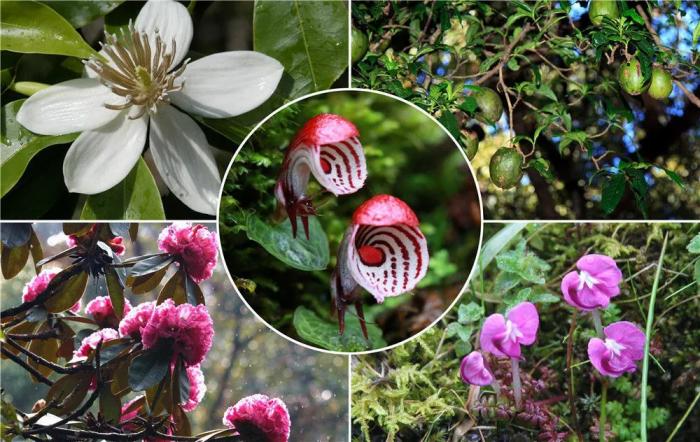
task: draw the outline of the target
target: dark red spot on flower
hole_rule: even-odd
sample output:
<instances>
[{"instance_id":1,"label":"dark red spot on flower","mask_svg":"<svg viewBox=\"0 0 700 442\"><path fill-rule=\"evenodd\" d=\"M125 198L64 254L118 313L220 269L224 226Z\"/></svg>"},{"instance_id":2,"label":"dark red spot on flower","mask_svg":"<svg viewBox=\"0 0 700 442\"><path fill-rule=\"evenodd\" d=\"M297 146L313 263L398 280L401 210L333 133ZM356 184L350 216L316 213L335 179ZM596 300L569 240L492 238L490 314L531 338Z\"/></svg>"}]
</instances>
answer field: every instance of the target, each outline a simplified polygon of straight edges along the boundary
<instances>
[{"instance_id":1,"label":"dark red spot on flower","mask_svg":"<svg viewBox=\"0 0 700 442\"><path fill-rule=\"evenodd\" d=\"M329 174L331 171L331 164L326 160L322 158L320 160L320 164L322 169L324 173Z\"/></svg>"},{"instance_id":2,"label":"dark red spot on flower","mask_svg":"<svg viewBox=\"0 0 700 442\"><path fill-rule=\"evenodd\" d=\"M382 265L385 259L385 255L382 249L373 246L367 245L359 247L358 252L361 260L365 265L372 266L378 266Z\"/></svg>"}]
</instances>

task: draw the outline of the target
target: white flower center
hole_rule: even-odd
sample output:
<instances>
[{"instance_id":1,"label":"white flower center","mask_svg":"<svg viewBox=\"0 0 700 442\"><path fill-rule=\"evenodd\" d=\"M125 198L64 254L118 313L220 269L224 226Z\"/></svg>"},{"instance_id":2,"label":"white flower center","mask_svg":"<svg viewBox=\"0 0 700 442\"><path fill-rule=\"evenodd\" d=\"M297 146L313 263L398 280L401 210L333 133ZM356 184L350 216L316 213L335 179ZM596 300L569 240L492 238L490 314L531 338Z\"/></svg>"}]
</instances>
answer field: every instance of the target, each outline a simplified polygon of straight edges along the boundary
<instances>
[{"instance_id":1,"label":"white flower center","mask_svg":"<svg viewBox=\"0 0 700 442\"><path fill-rule=\"evenodd\" d=\"M607 348L616 356L619 356L622 350L626 348L625 346L612 339L608 338L606 338L604 343Z\"/></svg>"},{"instance_id":2,"label":"white flower center","mask_svg":"<svg viewBox=\"0 0 700 442\"><path fill-rule=\"evenodd\" d=\"M594 285L598 284L600 281L587 272L582 270L579 274L579 278L578 291L582 290L584 286L589 287L587 288L592 289Z\"/></svg>"},{"instance_id":3,"label":"white flower center","mask_svg":"<svg viewBox=\"0 0 700 442\"><path fill-rule=\"evenodd\" d=\"M186 60L178 70L170 72L176 51L176 42L173 40L168 51L157 30L153 48L147 34L137 31L130 22L127 30L122 29L120 36L106 33L107 44L102 44L103 51L112 63L101 57L94 56L86 62L86 66L98 74L101 83L108 87L115 94L125 98L126 102L117 104L105 103L107 109L122 110L134 106L140 107L139 111L129 118L139 118L147 111L155 112L157 103L169 102L168 94L182 89L183 83L175 85L175 80L182 74L189 60Z\"/></svg>"},{"instance_id":4,"label":"white flower center","mask_svg":"<svg viewBox=\"0 0 700 442\"><path fill-rule=\"evenodd\" d=\"M515 343L518 339L523 337L523 334L519 330L516 324L509 320L506 320L506 328L505 339L510 340Z\"/></svg>"}]
</instances>

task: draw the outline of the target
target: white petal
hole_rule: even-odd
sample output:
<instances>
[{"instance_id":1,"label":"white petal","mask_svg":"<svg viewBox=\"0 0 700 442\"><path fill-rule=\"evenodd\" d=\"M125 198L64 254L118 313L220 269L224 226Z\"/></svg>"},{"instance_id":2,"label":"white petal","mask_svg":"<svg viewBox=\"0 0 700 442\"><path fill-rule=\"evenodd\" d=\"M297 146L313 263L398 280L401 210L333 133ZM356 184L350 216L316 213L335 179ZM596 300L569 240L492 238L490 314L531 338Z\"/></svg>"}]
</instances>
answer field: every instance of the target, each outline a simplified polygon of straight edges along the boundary
<instances>
[{"instance_id":1,"label":"white petal","mask_svg":"<svg viewBox=\"0 0 700 442\"><path fill-rule=\"evenodd\" d=\"M222 118L236 116L252 110L266 101L272 94L280 81L284 68L277 60L259 52L247 51L232 51L209 55L187 65L181 77L184 81L183 89L170 95L173 102L185 111L211 118Z\"/></svg>"},{"instance_id":2,"label":"white petal","mask_svg":"<svg viewBox=\"0 0 700 442\"><path fill-rule=\"evenodd\" d=\"M94 129L103 126L119 116L119 112L105 108L104 104L118 104L125 101L94 79L82 78L62 82L42 90L31 96L24 102L17 115L17 121L32 132L44 135L60 135Z\"/></svg>"},{"instance_id":3,"label":"white petal","mask_svg":"<svg viewBox=\"0 0 700 442\"><path fill-rule=\"evenodd\" d=\"M70 192L89 194L94 194L108 190L123 180L134 167L142 152L145 144L147 133L148 118L144 117L133 120L128 119L126 111L122 111L119 117L107 125L95 130L83 132L70 147L64 161L63 168L65 184Z\"/></svg>"},{"instance_id":4,"label":"white petal","mask_svg":"<svg viewBox=\"0 0 700 442\"><path fill-rule=\"evenodd\" d=\"M388 226L373 226L361 225L356 227L348 244L349 267L353 277L358 283L374 296L378 303L382 303L385 297L396 296L411 290L417 285L427 272L429 257L426 240L419 228L400 224ZM364 246L370 246L381 252L382 258L381 262L372 264L364 263L361 257L359 249Z\"/></svg>"},{"instance_id":5,"label":"white petal","mask_svg":"<svg viewBox=\"0 0 700 442\"><path fill-rule=\"evenodd\" d=\"M176 47L176 53L171 68L175 67L183 60L189 49L193 34L193 25L192 20L185 6L173 0L149 0L142 8L137 17L135 23L135 27L138 31L146 33L151 44L151 48L155 48L156 34L156 30L170 52L174 40Z\"/></svg>"},{"instance_id":6,"label":"white petal","mask_svg":"<svg viewBox=\"0 0 700 442\"><path fill-rule=\"evenodd\" d=\"M367 177L367 167L362 145L356 136L336 143L313 147L314 157L310 164L313 175L325 189L336 195L351 194L362 188Z\"/></svg>"},{"instance_id":7,"label":"white petal","mask_svg":"<svg viewBox=\"0 0 700 442\"><path fill-rule=\"evenodd\" d=\"M193 210L210 215L215 215L221 180L214 156L203 132L191 118L168 105L158 106L158 112L152 116L150 130L150 149L157 168L163 180L177 198Z\"/></svg>"}]
</instances>

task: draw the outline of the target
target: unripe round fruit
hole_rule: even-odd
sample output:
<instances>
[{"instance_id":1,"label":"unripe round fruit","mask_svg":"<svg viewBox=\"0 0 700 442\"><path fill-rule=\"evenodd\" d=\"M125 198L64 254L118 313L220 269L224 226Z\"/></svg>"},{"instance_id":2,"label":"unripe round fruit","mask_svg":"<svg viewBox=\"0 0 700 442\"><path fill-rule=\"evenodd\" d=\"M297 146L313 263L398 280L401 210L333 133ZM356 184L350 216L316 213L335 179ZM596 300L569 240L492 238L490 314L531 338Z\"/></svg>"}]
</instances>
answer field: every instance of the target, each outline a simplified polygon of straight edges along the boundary
<instances>
[{"instance_id":1,"label":"unripe round fruit","mask_svg":"<svg viewBox=\"0 0 700 442\"><path fill-rule=\"evenodd\" d=\"M523 157L516 149L510 148L502 147L491 157L489 168L490 178L493 183L500 188L505 189L511 188L519 183L523 174L522 168L523 164Z\"/></svg>"},{"instance_id":2,"label":"unripe round fruit","mask_svg":"<svg viewBox=\"0 0 700 442\"><path fill-rule=\"evenodd\" d=\"M368 49L368 39L365 33L359 30L353 26L351 35L352 41L351 49L352 59L352 64L356 63L361 60L364 56Z\"/></svg>"},{"instance_id":3,"label":"unripe round fruit","mask_svg":"<svg viewBox=\"0 0 700 442\"><path fill-rule=\"evenodd\" d=\"M611 19L616 19L620 17L617 1L603 0L590 0L589 5L589 17L592 23L597 26L601 25L603 21L603 17L607 17Z\"/></svg>"},{"instance_id":4,"label":"unripe round fruit","mask_svg":"<svg viewBox=\"0 0 700 442\"><path fill-rule=\"evenodd\" d=\"M651 81L648 92L651 97L658 100L662 100L668 98L672 91L673 87L673 81L671 75L664 69L660 67L654 67L652 70Z\"/></svg>"},{"instance_id":5,"label":"unripe round fruit","mask_svg":"<svg viewBox=\"0 0 700 442\"><path fill-rule=\"evenodd\" d=\"M465 151L468 159L471 160L473 159L477 152L479 147L479 141L477 133L469 130L461 130L461 141L465 147Z\"/></svg>"},{"instance_id":6,"label":"unripe round fruit","mask_svg":"<svg viewBox=\"0 0 700 442\"><path fill-rule=\"evenodd\" d=\"M478 106L477 110L479 116L486 120L487 123L494 123L500 120L503 110L503 105L500 97L494 90L487 88L482 88L473 94Z\"/></svg>"},{"instance_id":7,"label":"unripe round fruit","mask_svg":"<svg viewBox=\"0 0 700 442\"><path fill-rule=\"evenodd\" d=\"M632 95L638 95L644 92L649 85L645 83L641 64L636 57L632 57L628 62L623 62L620 66L618 72L618 80L621 87L628 93Z\"/></svg>"}]
</instances>

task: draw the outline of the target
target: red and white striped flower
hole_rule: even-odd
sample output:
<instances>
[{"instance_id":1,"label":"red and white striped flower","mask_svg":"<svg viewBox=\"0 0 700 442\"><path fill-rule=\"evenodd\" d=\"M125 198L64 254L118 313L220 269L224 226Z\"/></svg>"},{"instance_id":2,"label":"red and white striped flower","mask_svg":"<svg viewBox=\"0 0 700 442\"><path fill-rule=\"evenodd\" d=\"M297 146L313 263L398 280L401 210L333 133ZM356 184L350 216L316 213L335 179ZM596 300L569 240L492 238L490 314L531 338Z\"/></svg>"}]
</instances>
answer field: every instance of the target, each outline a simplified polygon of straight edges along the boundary
<instances>
[{"instance_id":1,"label":"red and white striped flower","mask_svg":"<svg viewBox=\"0 0 700 442\"><path fill-rule=\"evenodd\" d=\"M419 219L406 203L395 197L388 195L378 195L365 202L357 208L352 217L352 224L347 230L339 248L337 264L331 283L331 291L335 307L339 314L340 333L344 330L344 311L347 305L354 303L366 337L366 333L358 287L363 287L381 304L386 297L397 296L412 290L426 274L429 260L427 242L419 227Z\"/></svg>"},{"instance_id":2,"label":"red and white striped flower","mask_svg":"<svg viewBox=\"0 0 700 442\"><path fill-rule=\"evenodd\" d=\"M310 198L306 193L311 173L323 188L337 196L356 192L363 186L367 176L367 167L357 128L349 121L337 115L329 114L321 114L312 118L300 129L287 150L275 190L275 196L289 216L294 237L297 231L297 217L301 217L305 233L308 240L308 217L317 214Z\"/></svg>"}]
</instances>

